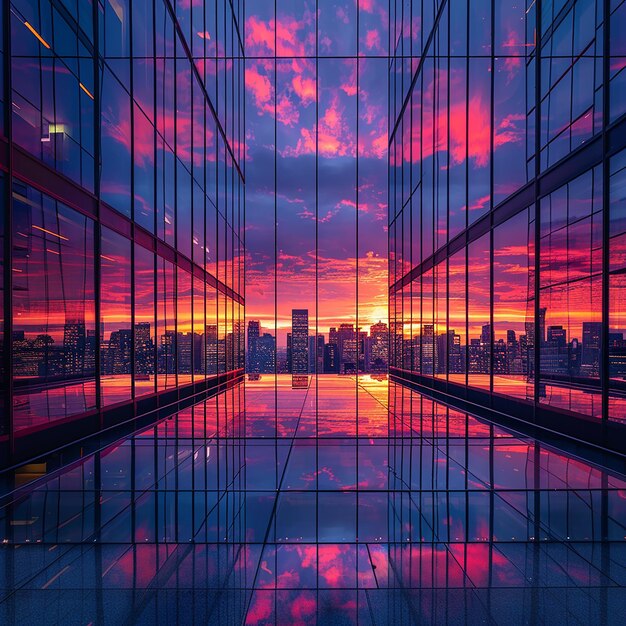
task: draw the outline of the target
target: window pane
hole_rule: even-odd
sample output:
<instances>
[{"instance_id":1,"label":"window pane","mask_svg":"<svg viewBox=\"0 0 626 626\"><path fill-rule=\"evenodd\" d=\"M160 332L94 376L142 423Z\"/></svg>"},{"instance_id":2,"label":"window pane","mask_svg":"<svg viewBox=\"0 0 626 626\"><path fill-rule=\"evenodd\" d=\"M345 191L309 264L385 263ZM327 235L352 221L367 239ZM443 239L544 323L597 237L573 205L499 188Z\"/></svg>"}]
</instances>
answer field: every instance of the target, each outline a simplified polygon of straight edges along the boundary
<instances>
[{"instance_id":1,"label":"window pane","mask_svg":"<svg viewBox=\"0 0 626 626\"><path fill-rule=\"evenodd\" d=\"M534 220L530 222L531 212L527 209L498 227L494 230L494 256L493 260L494 290L493 320L494 328L493 361L493 391L533 401L534 388L530 376L530 357L527 330L529 322L534 321L534 260L532 254L532 243L534 239Z\"/></svg>"},{"instance_id":2,"label":"window pane","mask_svg":"<svg viewBox=\"0 0 626 626\"><path fill-rule=\"evenodd\" d=\"M192 331L192 296L191 275L182 268L180 266L177 270L178 277L177 290L177 349L178 385L189 384L192 380L192 352L193 348Z\"/></svg>"},{"instance_id":3,"label":"window pane","mask_svg":"<svg viewBox=\"0 0 626 626\"><path fill-rule=\"evenodd\" d=\"M491 289L490 272L490 248L489 235L485 235L471 243L468 248L468 385L489 389L490 385L492 330L490 319L490 293Z\"/></svg>"},{"instance_id":4,"label":"window pane","mask_svg":"<svg viewBox=\"0 0 626 626\"><path fill-rule=\"evenodd\" d=\"M103 406L130 399L132 394L131 363L131 355L133 347L131 325L131 245L129 240L109 229L103 227L101 238L101 316L100 324L101 332L101 397Z\"/></svg>"},{"instance_id":5,"label":"window pane","mask_svg":"<svg viewBox=\"0 0 626 626\"><path fill-rule=\"evenodd\" d=\"M157 305L157 334L158 348L157 363L158 369L157 384L159 390L176 387L176 303L175 298L176 288L175 284L176 278L174 265L167 260L157 257L157 287L156 291Z\"/></svg>"},{"instance_id":6,"label":"window pane","mask_svg":"<svg viewBox=\"0 0 626 626\"><path fill-rule=\"evenodd\" d=\"M15 431L54 421L95 408L95 321L93 244L94 240L93 221L25 185L15 182L13 188L13 209L14 231L12 256L13 268L13 361L14 395L13 404Z\"/></svg>"},{"instance_id":7,"label":"window pane","mask_svg":"<svg viewBox=\"0 0 626 626\"><path fill-rule=\"evenodd\" d=\"M601 261L602 239L601 169L597 167L541 200L540 287L540 317L538 321L538 339L540 350L540 402L590 416L601 417L600 371L602 359L601 343L602 331L602 296Z\"/></svg>"},{"instance_id":8,"label":"window pane","mask_svg":"<svg viewBox=\"0 0 626 626\"><path fill-rule=\"evenodd\" d=\"M609 370L610 384L609 397L609 419L626 423L626 341L624 337L626 329L626 151L623 151L611 159L610 178L610 230L609 251Z\"/></svg>"},{"instance_id":9,"label":"window pane","mask_svg":"<svg viewBox=\"0 0 626 626\"><path fill-rule=\"evenodd\" d=\"M466 325L466 250L463 249L453 255L449 261L449 294L448 298L449 318L448 331L449 335L448 344L448 380L464 385L466 381L467 344Z\"/></svg>"},{"instance_id":10,"label":"window pane","mask_svg":"<svg viewBox=\"0 0 626 626\"><path fill-rule=\"evenodd\" d=\"M138 245L135 245L135 283L134 288L135 304L134 323L135 339L135 396L155 392L156 378L155 361L156 351L155 297L155 264L154 253Z\"/></svg>"},{"instance_id":11,"label":"window pane","mask_svg":"<svg viewBox=\"0 0 626 626\"><path fill-rule=\"evenodd\" d=\"M105 65L103 73L102 86L102 94L101 171L100 192L102 199L130 218L131 210L131 189L130 185L131 169L130 102L130 97L112 72Z\"/></svg>"}]
</instances>

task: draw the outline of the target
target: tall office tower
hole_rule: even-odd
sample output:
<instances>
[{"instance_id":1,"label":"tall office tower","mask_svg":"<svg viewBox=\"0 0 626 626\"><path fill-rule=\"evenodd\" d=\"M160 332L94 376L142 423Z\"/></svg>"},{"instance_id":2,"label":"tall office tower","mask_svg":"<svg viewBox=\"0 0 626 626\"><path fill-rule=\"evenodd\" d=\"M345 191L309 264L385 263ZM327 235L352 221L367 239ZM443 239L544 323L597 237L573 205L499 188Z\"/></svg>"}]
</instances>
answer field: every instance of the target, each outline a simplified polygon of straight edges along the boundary
<instances>
[{"instance_id":1,"label":"tall office tower","mask_svg":"<svg viewBox=\"0 0 626 626\"><path fill-rule=\"evenodd\" d=\"M338 333L336 327L330 327L329 332L329 339L328 343L331 344L338 345L339 340L338 335Z\"/></svg>"},{"instance_id":2,"label":"tall office tower","mask_svg":"<svg viewBox=\"0 0 626 626\"><path fill-rule=\"evenodd\" d=\"M380 321L370 327L370 370L377 372L382 372L387 371L389 362L389 329L386 323Z\"/></svg>"},{"instance_id":3,"label":"tall office tower","mask_svg":"<svg viewBox=\"0 0 626 626\"><path fill-rule=\"evenodd\" d=\"M140 322L135 325L135 334L134 338L135 348L135 371L136 375L140 375L149 376L154 370L154 357L155 345L152 339L151 326L149 322Z\"/></svg>"},{"instance_id":4,"label":"tall office tower","mask_svg":"<svg viewBox=\"0 0 626 626\"><path fill-rule=\"evenodd\" d=\"M309 370L309 334L308 309L292 309L292 316L291 351L291 374L307 374Z\"/></svg>"},{"instance_id":5,"label":"tall office tower","mask_svg":"<svg viewBox=\"0 0 626 626\"><path fill-rule=\"evenodd\" d=\"M356 371L357 361L357 349L354 325L349 323L341 323L337 331L337 341L340 363L340 373L351 372Z\"/></svg>"},{"instance_id":6,"label":"tall office tower","mask_svg":"<svg viewBox=\"0 0 626 626\"><path fill-rule=\"evenodd\" d=\"M324 359L325 339L324 335L320 334L317 336L316 347L316 352L315 369L316 373L324 373Z\"/></svg>"},{"instance_id":7,"label":"tall office tower","mask_svg":"<svg viewBox=\"0 0 626 626\"><path fill-rule=\"evenodd\" d=\"M600 364L600 355L602 332L602 324L599 322L583 322L582 327L582 344L581 369L592 375L598 375Z\"/></svg>"},{"instance_id":8,"label":"tall office tower","mask_svg":"<svg viewBox=\"0 0 626 626\"><path fill-rule=\"evenodd\" d=\"M315 373L316 342L314 335L308 337L308 369L309 373Z\"/></svg>"},{"instance_id":9,"label":"tall office tower","mask_svg":"<svg viewBox=\"0 0 626 626\"><path fill-rule=\"evenodd\" d=\"M369 372L371 368L372 352L372 341L370 337L367 333L367 331L361 331L359 334L359 348L360 352L359 357L359 372Z\"/></svg>"},{"instance_id":10,"label":"tall office tower","mask_svg":"<svg viewBox=\"0 0 626 626\"><path fill-rule=\"evenodd\" d=\"M390 71L389 213L391 378L411 382L428 393L436 392L526 420L534 426L626 452L626 381L617 372L624 357L623 337L626 330L625 190L626 186L626 54L623 44L626 4L596 0L567 2L494 0L477 3L391 3L390 40L395 42ZM409 346L399 330L404 327L420 340ZM451 331L460 338L455 350L444 338ZM421 24L416 38L406 23ZM433 327L440 340L433 342Z\"/></svg>"},{"instance_id":11,"label":"tall office tower","mask_svg":"<svg viewBox=\"0 0 626 626\"><path fill-rule=\"evenodd\" d=\"M317 373L323 373L324 369L324 335L309 336L309 341L308 348L309 352L308 356L309 362L309 372L314 374Z\"/></svg>"},{"instance_id":12,"label":"tall office tower","mask_svg":"<svg viewBox=\"0 0 626 626\"><path fill-rule=\"evenodd\" d=\"M274 373L276 368L276 346L274 337L268 333L264 333L258 340L257 352L258 366L258 373Z\"/></svg>"},{"instance_id":13,"label":"tall office tower","mask_svg":"<svg viewBox=\"0 0 626 626\"><path fill-rule=\"evenodd\" d=\"M327 343L324 347L324 373L329 373L338 374L340 365L339 364L339 355L338 348L336 343Z\"/></svg>"},{"instance_id":14,"label":"tall office tower","mask_svg":"<svg viewBox=\"0 0 626 626\"><path fill-rule=\"evenodd\" d=\"M65 360L65 372L67 376L82 375L85 366L86 332L84 321L78 320L68 321L64 326L64 331L63 344Z\"/></svg>"},{"instance_id":15,"label":"tall office tower","mask_svg":"<svg viewBox=\"0 0 626 626\"><path fill-rule=\"evenodd\" d=\"M434 324L425 324L422 329L420 347L422 371L432 374L436 373L438 361L437 348L437 344L435 340L434 328ZM409 365L408 364L405 358L405 365Z\"/></svg>"},{"instance_id":16,"label":"tall office tower","mask_svg":"<svg viewBox=\"0 0 626 626\"><path fill-rule=\"evenodd\" d=\"M205 367L207 374L217 374L218 358L218 330L216 324L207 324L205 330Z\"/></svg>"},{"instance_id":17,"label":"tall office tower","mask_svg":"<svg viewBox=\"0 0 626 626\"><path fill-rule=\"evenodd\" d=\"M206 396L242 374L241 330L244 312L243 283L243 167L245 94L242 39L243 5L220 1L205 9L204 3L176 3L163 0L60 3L55 0L5 0L0 37L0 273L2 336L0 351L0 469L108 429L156 420L165 406L174 413L184 398ZM201 338L209 326L217 328L215 339Z\"/></svg>"},{"instance_id":18,"label":"tall office tower","mask_svg":"<svg viewBox=\"0 0 626 626\"><path fill-rule=\"evenodd\" d=\"M260 335L260 322L257 320L250 320L248 323L247 350L247 371L253 373L260 373L260 367L258 351L258 342Z\"/></svg>"},{"instance_id":19,"label":"tall office tower","mask_svg":"<svg viewBox=\"0 0 626 626\"><path fill-rule=\"evenodd\" d=\"M458 374L462 372L464 367L463 360L464 354L461 348L461 336L452 329L447 331L447 354L448 358L447 365L447 371L451 374ZM445 363L442 371L445 372Z\"/></svg>"},{"instance_id":20,"label":"tall office tower","mask_svg":"<svg viewBox=\"0 0 626 626\"><path fill-rule=\"evenodd\" d=\"M292 333L287 333L286 342L286 372L292 373Z\"/></svg>"}]
</instances>

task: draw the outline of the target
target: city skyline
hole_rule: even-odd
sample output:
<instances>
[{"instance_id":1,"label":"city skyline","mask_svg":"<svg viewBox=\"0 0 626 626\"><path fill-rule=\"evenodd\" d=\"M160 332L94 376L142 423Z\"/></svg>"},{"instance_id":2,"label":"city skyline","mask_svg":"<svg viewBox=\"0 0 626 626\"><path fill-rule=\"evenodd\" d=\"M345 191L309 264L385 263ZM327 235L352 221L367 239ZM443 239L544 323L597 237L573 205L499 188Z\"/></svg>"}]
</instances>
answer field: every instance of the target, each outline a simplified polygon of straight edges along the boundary
<instances>
[{"instance_id":1,"label":"city skyline","mask_svg":"<svg viewBox=\"0 0 626 626\"><path fill-rule=\"evenodd\" d=\"M247 354L246 369L248 373L330 374L370 373L386 373L388 368L389 330L385 322L380 321L370 326L370 334L349 323L343 323L336 327L330 327L328 334L309 334L308 317L308 309L293 309L292 318L299 327L299 340L295 345L293 340L294 332L287 332L287 342L285 346L276 345L275 336L261 326L259 320L248 320L247 329Z\"/></svg>"}]
</instances>

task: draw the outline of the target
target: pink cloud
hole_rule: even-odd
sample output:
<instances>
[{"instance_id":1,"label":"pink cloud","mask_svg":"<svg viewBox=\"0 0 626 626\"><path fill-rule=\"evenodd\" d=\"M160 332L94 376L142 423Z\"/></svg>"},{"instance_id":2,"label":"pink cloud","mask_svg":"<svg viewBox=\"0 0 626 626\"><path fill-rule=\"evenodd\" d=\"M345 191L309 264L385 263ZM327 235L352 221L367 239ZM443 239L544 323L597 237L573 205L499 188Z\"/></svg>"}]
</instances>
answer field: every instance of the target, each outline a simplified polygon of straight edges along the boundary
<instances>
[{"instance_id":1,"label":"pink cloud","mask_svg":"<svg viewBox=\"0 0 626 626\"><path fill-rule=\"evenodd\" d=\"M470 210L481 210L485 208L489 204L490 200L490 195L488 194L475 200L470 206Z\"/></svg>"},{"instance_id":2,"label":"pink cloud","mask_svg":"<svg viewBox=\"0 0 626 626\"><path fill-rule=\"evenodd\" d=\"M346 25L350 23L350 18L347 13L347 12L343 7L339 7L336 11L336 15L338 19Z\"/></svg>"},{"instance_id":3,"label":"pink cloud","mask_svg":"<svg viewBox=\"0 0 626 626\"><path fill-rule=\"evenodd\" d=\"M257 591L254 596L250 607L246 616L246 623L249 624L265 623L272 616L274 608L273 605L274 592L262 592Z\"/></svg>"},{"instance_id":4,"label":"pink cloud","mask_svg":"<svg viewBox=\"0 0 626 626\"><path fill-rule=\"evenodd\" d=\"M291 602L291 615L294 620L304 620L313 618L316 615L317 605L315 597L311 594L304 595L300 594Z\"/></svg>"},{"instance_id":5,"label":"pink cloud","mask_svg":"<svg viewBox=\"0 0 626 626\"><path fill-rule=\"evenodd\" d=\"M260 54L266 53L273 54L274 50L274 21L264 22L255 16L251 16L246 23L246 46L249 53L254 51Z\"/></svg>"},{"instance_id":6,"label":"pink cloud","mask_svg":"<svg viewBox=\"0 0 626 626\"><path fill-rule=\"evenodd\" d=\"M468 108L463 97L450 103L449 111L444 108L434 115L433 96L436 84L434 78L424 90L422 117L424 121L421 127L416 123L413 127L413 134L411 138L412 155L405 142L403 160L418 160L428 158L436 152L444 152L449 149L452 165L457 165L464 162L467 157L478 167L488 166L491 147L491 112L488 94L484 94L476 88L471 95ZM495 129L494 148L522 141L524 134L517 124L525 118L521 115L511 114L502 119ZM455 88L458 78L453 75L451 79L451 93ZM445 81L447 77L444 72L438 72L437 81ZM415 120L419 114L418 109L414 114ZM400 151L395 157L399 163Z\"/></svg>"},{"instance_id":7,"label":"pink cloud","mask_svg":"<svg viewBox=\"0 0 626 626\"><path fill-rule=\"evenodd\" d=\"M351 71L350 75L346 81L341 84L340 89L349 96L355 96L357 93L356 67L354 64Z\"/></svg>"},{"instance_id":8,"label":"pink cloud","mask_svg":"<svg viewBox=\"0 0 626 626\"><path fill-rule=\"evenodd\" d=\"M374 138L371 143L372 147L372 154L381 160L387 153L388 147L388 136L386 131L384 133Z\"/></svg>"},{"instance_id":9,"label":"pink cloud","mask_svg":"<svg viewBox=\"0 0 626 626\"><path fill-rule=\"evenodd\" d=\"M261 108L271 99L273 90L272 85L268 77L259 73L254 67L247 67L245 72L246 86L254 95L257 105Z\"/></svg>"},{"instance_id":10,"label":"pink cloud","mask_svg":"<svg viewBox=\"0 0 626 626\"><path fill-rule=\"evenodd\" d=\"M309 78L305 78L299 74L292 79L292 86L294 91L305 105L315 101L316 99L316 80Z\"/></svg>"},{"instance_id":11,"label":"pink cloud","mask_svg":"<svg viewBox=\"0 0 626 626\"><path fill-rule=\"evenodd\" d=\"M343 110L339 103L338 96L335 96L320 118L317 130L317 147L321 156L328 157L353 156L355 152L355 138L345 119ZM297 141L295 146L289 146L283 151L282 156L296 157L308 154L315 154L316 148L316 128L314 124L311 128L300 128L300 137Z\"/></svg>"},{"instance_id":12,"label":"pink cloud","mask_svg":"<svg viewBox=\"0 0 626 626\"><path fill-rule=\"evenodd\" d=\"M250 16L246 23L246 51L248 56L269 56L290 57L311 55L315 47L315 30L313 26L314 14L306 10L299 20L292 16L283 15L277 21L273 19L265 21L254 15Z\"/></svg>"},{"instance_id":13,"label":"pink cloud","mask_svg":"<svg viewBox=\"0 0 626 626\"><path fill-rule=\"evenodd\" d=\"M367 31L365 38L365 43L366 47L370 50L374 50L383 51L381 44L380 34L377 29L373 29Z\"/></svg>"},{"instance_id":14,"label":"pink cloud","mask_svg":"<svg viewBox=\"0 0 626 626\"><path fill-rule=\"evenodd\" d=\"M294 126L299 120L299 110L286 95L282 95L276 104L276 119L281 123L288 126Z\"/></svg>"},{"instance_id":15,"label":"pink cloud","mask_svg":"<svg viewBox=\"0 0 626 626\"><path fill-rule=\"evenodd\" d=\"M504 62L506 70L509 74L509 78L519 69L521 68L523 60L523 56L525 53L525 43L517 41L517 35L514 31L510 31L506 40L501 45L508 50L505 51L509 55L522 55L520 56L507 56Z\"/></svg>"}]
</instances>

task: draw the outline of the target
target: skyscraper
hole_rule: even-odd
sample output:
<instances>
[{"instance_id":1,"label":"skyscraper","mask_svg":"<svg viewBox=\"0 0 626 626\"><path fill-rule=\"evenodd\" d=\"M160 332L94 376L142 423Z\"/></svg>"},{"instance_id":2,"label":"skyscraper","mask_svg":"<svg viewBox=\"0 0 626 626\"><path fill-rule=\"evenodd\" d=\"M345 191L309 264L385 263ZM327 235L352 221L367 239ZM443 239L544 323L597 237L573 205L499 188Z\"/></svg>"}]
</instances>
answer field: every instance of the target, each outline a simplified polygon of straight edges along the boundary
<instances>
[{"instance_id":1,"label":"skyscraper","mask_svg":"<svg viewBox=\"0 0 626 626\"><path fill-rule=\"evenodd\" d=\"M258 340L257 353L258 373L274 373L276 366L276 346L274 337L268 333L264 333Z\"/></svg>"},{"instance_id":2,"label":"skyscraper","mask_svg":"<svg viewBox=\"0 0 626 626\"><path fill-rule=\"evenodd\" d=\"M590 375L596 376L599 374L600 362L600 357L602 333L602 322L583 322L582 327L582 343L581 370Z\"/></svg>"},{"instance_id":3,"label":"skyscraper","mask_svg":"<svg viewBox=\"0 0 626 626\"><path fill-rule=\"evenodd\" d=\"M291 355L291 374L307 374L309 370L309 334L308 313L308 309L292 309Z\"/></svg>"},{"instance_id":4,"label":"skyscraper","mask_svg":"<svg viewBox=\"0 0 626 626\"><path fill-rule=\"evenodd\" d=\"M380 321L370 327L370 369L373 371L387 371L389 360L389 329L386 323Z\"/></svg>"},{"instance_id":5,"label":"skyscraper","mask_svg":"<svg viewBox=\"0 0 626 626\"><path fill-rule=\"evenodd\" d=\"M258 342L260 335L260 322L256 320L250 320L248 323L247 350L247 371L253 373L260 373L260 365L258 355Z\"/></svg>"}]
</instances>

